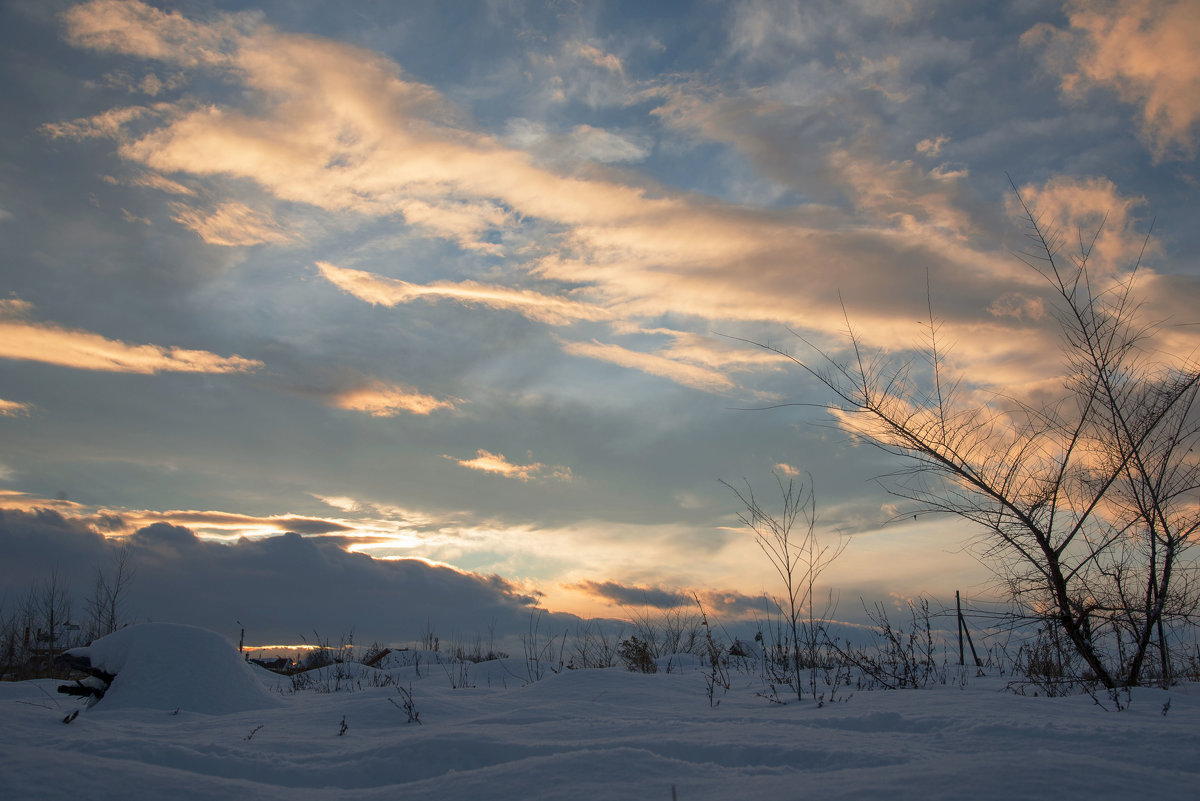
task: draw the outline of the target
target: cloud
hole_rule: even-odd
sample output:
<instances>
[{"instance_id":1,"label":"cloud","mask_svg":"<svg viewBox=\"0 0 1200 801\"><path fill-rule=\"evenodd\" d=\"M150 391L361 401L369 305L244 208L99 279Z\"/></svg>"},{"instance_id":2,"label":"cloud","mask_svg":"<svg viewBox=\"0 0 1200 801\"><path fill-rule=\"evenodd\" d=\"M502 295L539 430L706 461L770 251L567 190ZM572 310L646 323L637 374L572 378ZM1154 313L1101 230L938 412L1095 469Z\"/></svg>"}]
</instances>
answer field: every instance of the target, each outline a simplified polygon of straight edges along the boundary
<instances>
[{"instance_id":1,"label":"cloud","mask_svg":"<svg viewBox=\"0 0 1200 801\"><path fill-rule=\"evenodd\" d=\"M684 608L696 613L700 607L708 614L725 623L751 619L756 620L765 615L778 614L779 605L765 594L755 596L732 590L679 591L635 584L627 584L611 580L602 581L584 580L568 587L609 604L623 607L668 610ZM697 599L701 606L696 606Z\"/></svg>"},{"instance_id":2,"label":"cloud","mask_svg":"<svg viewBox=\"0 0 1200 801\"><path fill-rule=\"evenodd\" d=\"M325 519L290 515L257 516L215 511L175 510L160 512L136 512L126 511L122 515L128 525L139 526L158 524L192 528L215 534L234 533L238 536L266 535L290 532L305 534L324 534L355 531L353 527L343 522Z\"/></svg>"},{"instance_id":3,"label":"cloud","mask_svg":"<svg viewBox=\"0 0 1200 801\"><path fill-rule=\"evenodd\" d=\"M582 148L553 169L536 156L545 132L525 125L533 152L473 128L466 113L377 53L316 37L276 31L254 17L225 15L197 23L134 3L118 14L111 3L92 3L88 13L68 14L71 42L216 72L245 91L220 105L183 102L115 127L119 155L140 172L249 182L277 202L380 219L402 214L413 232L448 240L476 256L505 256L486 279L415 283L318 262L322 277L365 302L393 306L421 299L512 311L549 325L610 321L685 320L699 330L731 330L731 323L787 325L832 350L842 346L846 306L865 344L889 348L915 340L914 313L927 307L926 277L932 275L940 314L955 329L960 357L979 360L979 374L1022 380L1021 369L1042 378L1055 334L1051 320L1000 313L980 324L979 317L1001 297L1026 298L1030 310L1046 289L998 244L1000 219L969 191L965 170L895 159L874 140L873 117L854 110L831 124L830 103L855 100L865 78L832 66L816 68L832 85L791 78L783 85L729 95L676 76L631 90L611 54L570 44L556 57L618 86L622 104L635 94L670 134L729 146L753 164L757 186L768 183L812 200L786 208L751 206L674 190L581 159L628 159L651 144L602 129L576 127L571 135ZM649 353L594 340L564 345L564 350L718 393L737 389L721 365L676 348ZM843 35L834 23L815 14L779 14L761 4L735 16L736 52L749 58L793 54L798 38ZM215 228L213 242L273 241L284 234L269 219L250 230ZM757 56L742 46L758 37L772 46ZM923 63L915 45L901 54L902 65ZM941 139L926 140L926 156L936 154ZM207 220L178 216L196 230ZM888 84L888 93L915 90ZM961 47L944 57L958 63ZM854 14L879 17L864 7Z\"/></svg>"},{"instance_id":4,"label":"cloud","mask_svg":"<svg viewBox=\"0 0 1200 801\"><path fill-rule=\"evenodd\" d=\"M487 231L505 228L511 223L512 216L506 209L492 202L436 201L410 199L397 201L397 207L409 224L420 226L438 235L456 241L463 249L501 255L504 249L500 244L483 240L482 235Z\"/></svg>"},{"instance_id":5,"label":"cloud","mask_svg":"<svg viewBox=\"0 0 1200 801\"><path fill-rule=\"evenodd\" d=\"M574 50L576 55L593 64L609 71L620 74L624 71L620 59L614 55L594 46L583 43L575 43Z\"/></svg>"},{"instance_id":6,"label":"cloud","mask_svg":"<svg viewBox=\"0 0 1200 801\"><path fill-rule=\"evenodd\" d=\"M452 541L456 538L455 516L447 513L434 517L421 512L392 505L360 501L347 497L311 495L347 516L329 517L297 514L257 515L215 510L157 510L96 507L59 499L52 499L17 491L0 489L0 508L29 512L49 510L112 537L126 537L141 528L157 524L190 529L202 538L226 542L243 538L257 538L292 533L336 539L345 549L365 551L377 547L391 552Z\"/></svg>"},{"instance_id":7,"label":"cloud","mask_svg":"<svg viewBox=\"0 0 1200 801\"><path fill-rule=\"evenodd\" d=\"M390 384L377 380L365 385L341 392L332 398L331 403L334 407L355 411L359 411L375 417L391 417L403 413L426 415L442 409L454 409L457 401L440 399L418 392L401 384Z\"/></svg>"},{"instance_id":8,"label":"cloud","mask_svg":"<svg viewBox=\"0 0 1200 801\"><path fill-rule=\"evenodd\" d=\"M1200 17L1192 0L1132 0L1128 2L1092 2L1072 0L1066 4L1070 28L1065 31L1043 23L1026 33L1021 42L1047 52L1062 78L1062 90L1071 95L1096 86L1114 89L1122 100L1141 107L1141 131L1156 159L1180 158L1189 159L1196 155L1200 116Z\"/></svg>"},{"instance_id":9,"label":"cloud","mask_svg":"<svg viewBox=\"0 0 1200 801\"><path fill-rule=\"evenodd\" d=\"M722 373L709 368L683 362L664 356L631 350L615 344L605 344L595 341L589 343L564 341L561 346L565 352L571 355L600 360L665 378L681 385L704 391L721 393L733 390L736 385Z\"/></svg>"},{"instance_id":10,"label":"cloud","mask_svg":"<svg viewBox=\"0 0 1200 801\"><path fill-rule=\"evenodd\" d=\"M922 140L916 144L915 148L917 152L923 155L931 157L937 157L941 155L941 151L945 144L949 143L949 137L944 135L940 135L935 138L927 138Z\"/></svg>"},{"instance_id":11,"label":"cloud","mask_svg":"<svg viewBox=\"0 0 1200 801\"><path fill-rule=\"evenodd\" d=\"M522 118L514 118L507 122L505 128L505 142L535 154L543 161L565 166L583 161L597 162L603 164L640 162L651 154L654 144L653 139L645 134L610 130L585 124L575 126L566 134L552 134L545 125Z\"/></svg>"},{"instance_id":12,"label":"cloud","mask_svg":"<svg viewBox=\"0 0 1200 801\"><path fill-rule=\"evenodd\" d=\"M938 167L927 171L910 161L895 161L885 164L879 163L868 153L855 153L850 150L834 148L828 155L829 164L844 182L855 205L875 219L884 220L903 230L925 231L928 227L941 229L958 236L965 236L973 230L973 221L961 200L962 180L967 173Z\"/></svg>"},{"instance_id":13,"label":"cloud","mask_svg":"<svg viewBox=\"0 0 1200 801\"><path fill-rule=\"evenodd\" d=\"M76 140L95 138L117 138L122 132L123 128L132 122L152 113L150 108L142 106L130 106L111 109L91 117L78 119L67 122L42 124L40 131L54 140L61 138ZM164 110L170 107L163 105L159 110Z\"/></svg>"},{"instance_id":14,"label":"cloud","mask_svg":"<svg viewBox=\"0 0 1200 801\"><path fill-rule=\"evenodd\" d=\"M205 23L189 20L177 12L163 12L141 2L126 2L122 0L92 0L69 9L61 15L66 24L68 40L76 46L103 51L122 53L174 63L186 67L223 65L228 63L239 39L257 24L259 16L251 14L226 14Z\"/></svg>"},{"instance_id":15,"label":"cloud","mask_svg":"<svg viewBox=\"0 0 1200 801\"><path fill-rule=\"evenodd\" d=\"M32 404L8 400L0 398L0 417L14 417L26 415L33 409Z\"/></svg>"},{"instance_id":16,"label":"cloud","mask_svg":"<svg viewBox=\"0 0 1200 801\"><path fill-rule=\"evenodd\" d=\"M627 586L611 580L602 582L587 580L573 586L588 594L619 606L642 607L652 607L662 609L672 609L694 603L690 596L684 593L652 587L634 586Z\"/></svg>"},{"instance_id":17,"label":"cloud","mask_svg":"<svg viewBox=\"0 0 1200 801\"><path fill-rule=\"evenodd\" d=\"M263 366L261 362L237 356L223 357L207 351L149 345L137 345L109 339L94 333L19 319L33 307L22 301L0 301L0 358L40 362L79 369L142 374L153 374L163 372L216 373L249 372Z\"/></svg>"},{"instance_id":18,"label":"cloud","mask_svg":"<svg viewBox=\"0 0 1200 801\"><path fill-rule=\"evenodd\" d=\"M492 453L484 449L478 449L474 459L458 459L448 455L444 457L470 469L499 475L527 482L535 478L547 477L559 481L570 481L572 477L571 468L562 466L550 467L538 462L524 465L510 463L503 454Z\"/></svg>"},{"instance_id":19,"label":"cloud","mask_svg":"<svg viewBox=\"0 0 1200 801\"><path fill-rule=\"evenodd\" d=\"M229 201L220 204L214 209L207 211L194 208L181 203L170 203L171 219L193 231L207 243L225 246L241 246L268 243L288 243L292 238L283 231L270 213L252 209L241 202Z\"/></svg>"},{"instance_id":20,"label":"cloud","mask_svg":"<svg viewBox=\"0 0 1200 801\"><path fill-rule=\"evenodd\" d=\"M706 611L720 619L733 619L737 618L758 620L760 617L776 615L781 612L780 606L768 594L751 595L735 590L710 590L697 593Z\"/></svg>"},{"instance_id":21,"label":"cloud","mask_svg":"<svg viewBox=\"0 0 1200 801\"><path fill-rule=\"evenodd\" d=\"M194 624L237 634L237 620L244 624L249 642L295 642L300 634L315 630L331 636L352 631L363 642L403 643L415 639L426 624L446 638L480 631L491 623L499 635L514 637L527 626L534 598L518 586L498 577L471 573L417 559L380 560L345 551L335 543L293 534L221 543L200 539L188 527L166 523L149 524L121 540L108 540L90 526L51 510L21 511L0 508L0 585L19 592L30 582L59 569L65 584L82 594L94 578L95 570L109 564L118 547L126 546L135 572L126 601L129 618Z\"/></svg>"},{"instance_id":22,"label":"cloud","mask_svg":"<svg viewBox=\"0 0 1200 801\"><path fill-rule=\"evenodd\" d=\"M644 160L650 153L653 144L645 136L623 135L588 125L580 125L573 128L568 138L568 151L576 158L605 163L631 163Z\"/></svg>"},{"instance_id":23,"label":"cloud","mask_svg":"<svg viewBox=\"0 0 1200 801\"><path fill-rule=\"evenodd\" d=\"M426 285L416 284L363 271L340 267L324 262L318 262L317 266L322 276L344 291L370 303L389 307L422 299L436 300L441 299L451 300L465 305L482 305L490 308L516 311L533 320L555 325L564 325L579 320L601 320L611 316L601 308L564 298L541 294L536 292L482 284L474 281L452 282L438 282Z\"/></svg>"},{"instance_id":24,"label":"cloud","mask_svg":"<svg viewBox=\"0 0 1200 801\"><path fill-rule=\"evenodd\" d=\"M196 194L194 190L184 185L153 172L145 172L134 177L131 181L134 185L150 188L172 194L191 196Z\"/></svg>"},{"instance_id":25,"label":"cloud","mask_svg":"<svg viewBox=\"0 0 1200 801\"><path fill-rule=\"evenodd\" d=\"M1146 233L1135 213L1147 203L1144 198L1122 194L1112 180L1104 177L1078 178L1055 176L1039 186L1025 185L1020 188L1021 197L1040 219L1046 230L1054 232L1057 243L1073 255L1077 255L1080 242L1089 242L1096 237L1088 266L1094 275L1112 276L1123 274L1134 266L1141 255L1146 242ZM1019 219L1025 216L1019 201L1010 195L1007 202L1009 213Z\"/></svg>"}]
</instances>

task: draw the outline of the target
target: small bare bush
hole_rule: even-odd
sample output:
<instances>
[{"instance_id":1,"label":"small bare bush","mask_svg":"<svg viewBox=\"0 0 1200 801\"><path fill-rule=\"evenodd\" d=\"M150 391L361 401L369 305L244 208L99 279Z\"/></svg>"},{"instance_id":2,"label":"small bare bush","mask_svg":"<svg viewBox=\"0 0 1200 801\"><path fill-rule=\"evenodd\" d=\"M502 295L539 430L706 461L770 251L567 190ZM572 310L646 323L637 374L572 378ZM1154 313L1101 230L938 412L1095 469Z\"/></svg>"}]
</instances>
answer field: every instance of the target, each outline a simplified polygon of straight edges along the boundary
<instances>
[{"instance_id":1,"label":"small bare bush","mask_svg":"<svg viewBox=\"0 0 1200 801\"><path fill-rule=\"evenodd\" d=\"M621 642L618 648L619 656L629 671L645 673L657 673L657 665L648 643L636 636L633 636Z\"/></svg>"},{"instance_id":2,"label":"small bare bush","mask_svg":"<svg viewBox=\"0 0 1200 801\"><path fill-rule=\"evenodd\" d=\"M945 659L938 663L928 601L921 598L918 602L908 602L910 621L907 627L893 624L881 603L865 611L872 624L872 633L876 642L874 647L860 648L836 642L832 644L841 661L860 670L863 689L915 689L946 682L947 673Z\"/></svg>"}]
</instances>

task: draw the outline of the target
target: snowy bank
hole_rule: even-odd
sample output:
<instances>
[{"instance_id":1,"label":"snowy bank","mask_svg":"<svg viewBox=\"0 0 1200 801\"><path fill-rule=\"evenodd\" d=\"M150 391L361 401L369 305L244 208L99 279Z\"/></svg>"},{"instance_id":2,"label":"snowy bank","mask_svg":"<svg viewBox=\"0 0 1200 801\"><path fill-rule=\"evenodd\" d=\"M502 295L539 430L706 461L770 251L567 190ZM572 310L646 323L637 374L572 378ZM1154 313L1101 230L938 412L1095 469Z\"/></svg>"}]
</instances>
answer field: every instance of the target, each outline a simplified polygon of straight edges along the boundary
<instances>
[{"instance_id":1,"label":"snowy bank","mask_svg":"<svg viewBox=\"0 0 1200 801\"><path fill-rule=\"evenodd\" d=\"M68 655L88 658L92 666L116 676L107 692L95 705L95 709L144 708L172 711L179 710L217 715L279 706L280 701L268 692L249 665L241 659L229 641L219 634L192 626L162 623L146 623L125 628L97 640L88 646L69 650Z\"/></svg>"}]
</instances>

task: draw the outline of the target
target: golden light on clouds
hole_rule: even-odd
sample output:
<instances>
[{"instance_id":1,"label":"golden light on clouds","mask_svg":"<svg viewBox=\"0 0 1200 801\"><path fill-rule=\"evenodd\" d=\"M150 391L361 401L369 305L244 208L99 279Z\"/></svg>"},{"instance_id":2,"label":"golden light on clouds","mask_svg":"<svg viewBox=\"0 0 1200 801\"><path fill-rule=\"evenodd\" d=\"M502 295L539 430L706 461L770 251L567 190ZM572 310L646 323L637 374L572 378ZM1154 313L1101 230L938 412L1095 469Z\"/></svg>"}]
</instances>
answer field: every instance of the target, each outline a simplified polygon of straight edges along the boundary
<instances>
[{"instance_id":1,"label":"golden light on clouds","mask_svg":"<svg viewBox=\"0 0 1200 801\"><path fill-rule=\"evenodd\" d=\"M263 366L262 362L235 355L226 357L206 351L145 344L140 345L109 339L95 333L19 319L32 308L25 301L0 301L0 358L33 361L78 369L143 374L153 374L161 372L218 373L251 372Z\"/></svg>"},{"instance_id":2,"label":"golden light on clouds","mask_svg":"<svg viewBox=\"0 0 1200 801\"><path fill-rule=\"evenodd\" d=\"M225 63L233 39L241 33L239 22L247 24L257 21L254 15L223 15L213 22L204 23L193 21L176 12L163 12L144 3L119 0L93 0L68 9L63 15L70 41L78 46L99 50L129 53L176 63L187 67Z\"/></svg>"},{"instance_id":3,"label":"golden light on clouds","mask_svg":"<svg viewBox=\"0 0 1200 801\"><path fill-rule=\"evenodd\" d=\"M31 404L8 400L0 398L0 416L7 416L12 417L21 416L29 413L33 408Z\"/></svg>"},{"instance_id":4,"label":"golden light on clouds","mask_svg":"<svg viewBox=\"0 0 1200 801\"><path fill-rule=\"evenodd\" d=\"M1195 157L1200 128L1200 15L1194 0L1126 0L1122 2L1093 2L1089 0L1072 0L1066 4L1071 28L1064 31L1043 23L1028 32L1022 41L1033 48L1045 48L1061 73L1063 90L1076 95L1094 86L1114 89L1122 100L1139 106L1143 133L1157 159ZM1059 53L1073 53L1072 59L1062 59Z\"/></svg>"},{"instance_id":5,"label":"golden light on clouds","mask_svg":"<svg viewBox=\"0 0 1200 801\"><path fill-rule=\"evenodd\" d=\"M1145 228L1136 215L1146 204L1146 199L1122 194L1111 179L1100 177L1083 180L1056 176L1039 186L1027 185L1020 187L1021 198L1041 215L1051 229L1059 234L1066 254L1078 255L1081 242L1090 243L1095 239L1089 264L1094 276L1110 277L1125 273L1134 267L1147 244ZM1008 199L1009 213L1019 218L1024 214L1015 196ZM1150 252L1154 253L1155 245L1149 242Z\"/></svg>"},{"instance_id":6,"label":"golden light on clouds","mask_svg":"<svg viewBox=\"0 0 1200 801\"><path fill-rule=\"evenodd\" d=\"M571 355L600 360L665 378L681 385L709 392L729 392L737 386L721 372L699 365L677 360L660 355L631 350L618 345L595 342L571 342L561 341L563 351Z\"/></svg>"},{"instance_id":7,"label":"golden light on clouds","mask_svg":"<svg viewBox=\"0 0 1200 801\"><path fill-rule=\"evenodd\" d=\"M538 478L548 478L560 481L569 481L573 477L570 468L563 466L548 466L538 462L523 465L510 462L503 454L490 452L484 449L477 449L475 458L461 459L447 455L445 457L468 469L495 474L525 482Z\"/></svg>"},{"instance_id":8,"label":"golden light on clouds","mask_svg":"<svg viewBox=\"0 0 1200 801\"><path fill-rule=\"evenodd\" d=\"M287 235L269 213L255 210L240 202L230 201L220 204L210 211L204 211L179 203L171 203L172 219L195 233L210 244L226 246L241 246L268 243L286 243L292 238Z\"/></svg>"},{"instance_id":9,"label":"golden light on clouds","mask_svg":"<svg viewBox=\"0 0 1200 801\"><path fill-rule=\"evenodd\" d=\"M273 30L263 22L231 17L204 24L133 4L96 3L66 17L71 35L79 44L177 63L215 67L271 102L155 111L154 123L135 133L138 114L88 125L116 138L121 156L155 175L245 178L277 200L375 217L401 214L411 229L455 243L469 254L505 255L504 237L533 222L554 232L497 282L469 279L415 283L319 261L322 277L363 301L386 306L439 299L474 308L508 310L549 325L628 321L678 314L701 320L769 321L817 332L841 332L840 296L848 298L868 339L889 345L910 321L928 267L948 277L947 302L978 296L986 283L1023 281L1008 255L968 245L977 223L961 202L966 171L940 166L927 169L909 161L886 161L861 144L830 149L823 159L857 207L857 219L828 207L808 206L782 213L631 184L604 170L560 174L537 164L529 154L469 127L469 120L430 87L407 79L398 65L376 54L330 40ZM744 97L734 109L726 98L666 88L646 95L671 126L752 148L739 118L768 118L782 107L777 101ZM726 392L737 387L725 372L749 367L697 359L679 349L647 353L596 340L565 345L567 352L651 373L703 391ZM231 199L205 208L180 199L170 206L173 219L215 245L281 244L290 236L268 212ZM591 45L578 45L572 56L616 76L620 61ZM949 140L941 137L924 149L932 155ZM537 290L520 285L537 279Z\"/></svg>"},{"instance_id":10,"label":"golden light on clouds","mask_svg":"<svg viewBox=\"0 0 1200 801\"><path fill-rule=\"evenodd\" d=\"M452 282L439 282L423 285L377 275L364 271L338 267L326 262L318 262L317 266L322 276L344 291L369 303L391 307L419 299L432 300L445 299L468 305L477 305L515 311L531 319L555 325L562 325L579 320L603 320L611 315L600 307L559 297L541 294L533 291L486 285L474 281Z\"/></svg>"},{"instance_id":11,"label":"golden light on clouds","mask_svg":"<svg viewBox=\"0 0 1200 801\"><path fill-rule=\"evenodd\" d=\"M403 413L419 415L428 415L441 409L455 409L456 400L441 399L421 393L403 385L375 381L370 384L337 394L331 402L337 408L362 412L375 417L391 417Z\"/></svg>"}]
</instances>

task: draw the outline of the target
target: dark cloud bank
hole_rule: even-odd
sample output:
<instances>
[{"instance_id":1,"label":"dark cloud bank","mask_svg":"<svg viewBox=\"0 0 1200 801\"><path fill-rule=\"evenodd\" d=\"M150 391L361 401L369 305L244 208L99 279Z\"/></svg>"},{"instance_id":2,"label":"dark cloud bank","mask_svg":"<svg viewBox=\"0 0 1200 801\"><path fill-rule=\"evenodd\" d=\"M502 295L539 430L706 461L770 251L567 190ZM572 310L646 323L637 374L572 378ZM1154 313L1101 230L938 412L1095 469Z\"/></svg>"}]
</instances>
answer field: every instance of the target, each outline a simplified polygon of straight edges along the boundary
<instances>
[{"instance_id":1,"label":"dark cloud bank","mask_svg":"<svg viewBox=\"0 0 1200 801\"><path fill-rule=\"evenodd\" d=\"M345 551L332 539L302 537L297 532L255 540L241 539L228 544L200 539L188 528L160 523L143 528L124 540L107 540L88 525L50 510L26 511L0 510L0 578L6 614L30 586L55 571L69 584L74 600L73 615L80 618L97 569L109 567L122 543L127 543L136 573L127 598L127 616L132 621L165 621L194 624L216 630L236 639L239 621L245 625L248 644L293 643L316 632L335 641L353 630L356 643L413 641L429 626L445 641L470 641L493 630L498 638L528 630L536 599L500 577L471 574L417 560L381 560ZM574 616L551 614L555 628L577 624Z\"/></svg>"}]
</instances>

